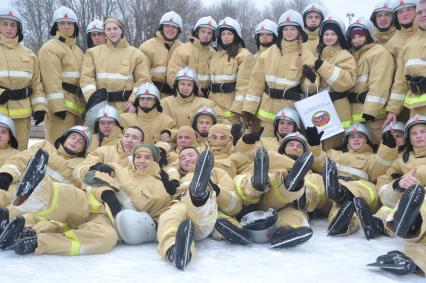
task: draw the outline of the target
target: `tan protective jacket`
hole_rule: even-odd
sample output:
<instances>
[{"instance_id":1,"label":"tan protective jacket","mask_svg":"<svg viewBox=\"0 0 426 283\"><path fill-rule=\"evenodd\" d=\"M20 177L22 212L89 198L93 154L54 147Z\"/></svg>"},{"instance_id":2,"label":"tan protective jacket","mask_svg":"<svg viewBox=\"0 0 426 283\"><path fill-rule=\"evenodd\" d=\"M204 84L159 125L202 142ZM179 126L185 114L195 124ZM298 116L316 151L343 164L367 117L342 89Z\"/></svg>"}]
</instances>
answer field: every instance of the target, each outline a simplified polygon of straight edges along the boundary
<instances>
[{"instance_id":1,"label":"tan protective jacket","mask_svg":"<svg viewBox=\"0 0 426 283\"><path fill-rule=\"evenodd\" d=\"M20 153L20 151L19 150L14 148L9 145L8 144L6 148L1 148L0 151L0 166L2 166L11 158L16 154Z\"/></svg>"},{"instance_id":2,"label":"tan protective jacket","mask_svg":"<svg viewBox=\"0 0 426 283\"><path fill-rule=\"evenodd\" d=\"M228 59L228 55L226 51L222 50L217 51L212 57L210 61L210 79L212 84L231 83L235 83L235 92L230 93L214 92L210 92L209 99L213 100L222 110L226 118L230 118L232 116L232 112L241 114L246 92L249 85L250 75L255 62L255 59L251 53L246 48L241 48L235 58Z\"/></svg>"},{"instance_id":3,"label":"tan protective jacket","mask_svg":"<svg viewBox=\"0 0 426 283\"><path fill-rule=\"evenodd\" d=\"M191 37L189 41L182 45L177 48L171 57L168 63L167 72L167 82L169 86L173 86L175 81L176 73L181 69L185 67L189 67L195 70L198 76L198 87L202 89L206 89L210 83L209 66L209 62L212 56L215 54L215 50L210 46L212 45L205 46L201 44L199 39Z\"/></svg>"},{"instance_id":4,"label":"tan protective jacket","mask_svg":"<svg viewBox=\"0 0 426 283\"><path fill-rule=\"evenodd\" d=\"M179 40L175 40L169 49L166 48L166 42L160 31L157 31L155 37L152 38L143 43L139 48L143 53L147 56L148 60L149 71L151 76L151 81L158 83L167 83L167 69L168 63L172 55L177 48L182 44ZM161 97L167 95L162 93ZM174 85L170 85L171 89Z\"/></svg>"},{"instance_id":5,"label":"tan protective jacket","mask_svg":"<svg viewBox=\"0 0 426 283\"><path fill-rule=\"evenodd\" d=\"M308 40L304 43L303 42L304 47L308 49L312 54L316 54L317 47L319 43L319 28L318 28L314 31L310 31L307 29L305 29L305 33L306 32L308 36Z\"/></svg>"},{"instance_id":6,"label":"tan protective jacket","mask_svg":"<svg viewBox=\"0 0 426 283\"><path fill-rule=\"evenodd\" d=\"M382 32L380 31L376 28L374 28L374 37L376 42L382 44L382 45L386 45L389 40L391 39L396 32L398 30L393 26L391 27L390 27L388 31Z\"/></svg>"},{"instance_id":7,"label":"tan protective jacket","mask_svg":"<svg viewBox=\"0 0 426 283\"><path fill-rule=\"evenodd\" d=\"M9 101L0 106L0 113L8 116L13 119L18 118L23 118L31 116L34 111L47 111L47 101L45 97L41 80L38 60L35 54L29 49L18 43L18 37L9 40L0 34L0 95L5 89L16 90L30 88L32 89L32 95L26 98L17 100L8 99Z\"/></svg>"},{"instance_id":8,"label":"tan protective jacket","mask_svg":"<svg viewBox=\"0 0 426 283\"><path fill-rule=\"evenodd\" d=\"M385 114L385 106L388 100L394 74L395 64L392 56L388 50L380 44L372 43L364 46L353 54L357 63L357 78L356 83L350 92L358 94L364 92L368 92L364 103L351 103L352 115L353 122L361 122L365 120L361 117L363 113L376 117L383 117Z\"/></svg>"},{"instance_id":9,"label":"tan protective jacket","mask_svg":"<svg viewBox=\"0 0 426 283\"><path fill-rule=\"evenodd\" d=\"M62 83L68 83L78 87L80 79L80 73L83 60L83 52L76 44L76 39L69 37L63 37L58 31L56 36L44 44L39 51L39 61L42 80L46 98L48 102L49 110L54 113L62 111L70 112L79 117L83 114L85 106L85 98L63 90Z\"/></svg>"},{"instance_id":10,"label":"tan protective jacket","mask_svg":"<svg viewBox=\"0 0 426 283\"><path fill-rule=\"evenodd\" d=\"M391 53L395 59L396 61L398 57L403 48L411 36L412 36L416 33L417 29L417 28L416 24L413 24L413 26L407 29L408 28L401 27L401 29L396 31L394 35L392 37L385 45L385 46Z\"/></svg>"},{"instance_id":11,"label":"tan protective jacket","mask_svg":"<svg viewBox=\"0 0 426 283\"><path fill-rule=\"evenodd\" d=\"M413 77L418 76L426 77L426 31L419 29L410 39L401 52L397 60L397 68L388 104L387 103L386 111L387 111L399 114L403 107L404 106L410 109L418 108L426 105L426 93L420 94L416 94L412 93L409 87L405 76L409 75Z\"/></svg>"},{"instance_id":12,"label":"tan protective jacket","mask_svg":"<svg viewBox=\"0 0 426 283\"><path fill-rule=\"evenodd\" d=\"M161 104L163 108L163 112L169 116L174 120L176 124L176 128L178 129L182 126L192 126L191 124L196 111L200 106L206 105L212 107L216 113L219 123L224 122L224 115L220 107L213 101L209 99L198 97L193 94L190 97L183 98L178 92L176 96L171 96L161 99Z\"/></svg>"},{"instance_id":13,"label":"tan protective jacket","mask_svg":"<svg viewBox=\"0 0 426 283\"><path fill-rule=\"evenodd\" d=\"M121 120L124 127L137 126L143 130L144 134L144 143L151 144L161 140L161 132L166 129L172 130L176 129L175 121L163 112L159 112L155 106L152 110L147 113L143 112L142 110L138 109L136 113L121 113Z\"/></svg>"},{"instance_id":14,"label":"tan protective jacket","mask_svg":"<svg viewBox=\"0 0 426 283\"><path fill-rule=\"evenodd\" d=\"M116 48L109 40L104 44L87 50L84 60L82 70L82 74L80 83L86 102L96 90L104 88L109 92L114 92L127 90L132 91L134 96L135 89L144 83L151 81L150 80L148 61L145 55L136 48L129 45L126 38L122 38ZM124 102L116 102L112 104L122 113L124 106ZM131 96L127 101L133 101L135 97Z\"/></svg>"},{"instance_id":15,"label":"tan protective jacket","mask_svg":"<svg viewBox=\"0 0 426 283\"><path fill-rule=\"evenodd\" d=\"M3 165L0 169L0 173L7 173L11 175L13 179L13 182L18 182L21 178L31 157L35 154L38 149L42 149L49 154L48 165L46 173L49 176L56 182L67 184L71 184L80 189L81 181L73 176L73 172L77 165L83 162L84 158L73 156L67 153L61 145L56 149L49 141L44 141L34 145L28 149L16 154L6 162Z\"/></svg>"}]
</instances>

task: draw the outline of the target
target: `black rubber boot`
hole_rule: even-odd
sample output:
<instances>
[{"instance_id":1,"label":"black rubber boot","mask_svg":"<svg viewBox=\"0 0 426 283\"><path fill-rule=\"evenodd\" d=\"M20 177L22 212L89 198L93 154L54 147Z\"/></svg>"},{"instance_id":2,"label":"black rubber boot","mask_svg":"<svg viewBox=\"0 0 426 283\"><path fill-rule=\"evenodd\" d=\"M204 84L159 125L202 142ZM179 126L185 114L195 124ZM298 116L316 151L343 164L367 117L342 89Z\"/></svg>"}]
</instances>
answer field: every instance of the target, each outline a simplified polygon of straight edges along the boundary
<instances>
[{"instance_id":1,"label":"black rubber boot","mask_svg":"<svg viewBox=\"0 0 426 283\"><path fill-rule=\"evenodd\" d=\"M24 228L25 222L25 218L21 216L18 216L9 223L4 230L0 236L0 249L4 250L8 248L15 243L16 240L19 239L22 232Z\"/></svg>"},{"instance_id":2,"label":"black rubber boot","mask_svg":"<svg viewBox=\"0 0 426 283\"><path fill-rule=\"evenodd\" d=\"M285 180L284 184L287 190L293 192L297 191L303 187L304 182L304 178L311 168L313 163L313 155L311 152L307 152L302 155L298 157L293 166L289 172Z\"/></svg>"},{"instance_id":3,"label":"black rubber boot","mask_svg":"<svg viewBox=\"0 0 426 283\"><path fill-rule=\"evenodd\" d=\"M28 163L26 168L23 174L21 179L17 185L16 190L16 198L13 205L19 206L31 195L34 190L44 177L47 168L48 158L49 156L47 152L41 149L39 149L32 157Z\"/></svg>"},{"instance_id":4,"label":"black rubber boot","mask_svg":"<svg viewBox=\"0 0 426 283\"><path fill-rule=\"evenodd\" d=\"M37 247L38 247L37 236L35 235L36 236L26 237L18 239L12 247L14 250L16 254L23 255L34 253Z\"/></svg>"},{"instance_id":5,"label":"black rubber boot","mask_svg":"<svg viewBox=\"0 0 426 283\"><path fill-rule=\"evenodd\" d=\"M264 147L259 147L256 151L254 161L254 170L253 175L251 179L251 183L253 187L254 188L258 191L263 192L269 187L270 187L270 181L268 173L269 169L269 156L267 152Z\"/></svg>"},{"instance_id":6,"label":"black rubber boot","mask_svg":"<svg viewBox=\"0 0 426 283\"><path fill-rule=\"evenodd\" d=\"M412 229L415 224L419 214L420 209L424 201L425 194L424 189L421 185L415 184L405 191L401 197L398 207L394 215L393 224L394 222L395 232L396 236L405 237Z\"/></svg>"},{"instance_id":7,"label":"black rubber boot","mask_svg":"<svg viewBox=\"0 0 426 283\"><path fill-rule=\"evenodd\" d=\"M304 226L303 227L291 228L292 227L287 228L283 228L276 230L272 236L270 247L273 248L287 248L302 244L307 241L313 236L313 231L310 227Z\"/></svg>"},{"instance_id":8,"label":"black rubber boot","mask_svg":"<svg viewBox=\"0 0 426 283\"><path fill-rule=\"evenodd\" d=\"M322 173L326 196L330 199L337 203L341 205L342 204L352 200L354 196L349 190L349 189L339 183L337 167L335 162L331 160L327 160Z\"/></svg>"},{"instance_id":9,"label":"black rubber boot","mask_svg":"<svg viewBox=\"0 0 426 283\"><path fill-rule=\"evenodd\" d=\"M185 270L185 269L191 258L191 246L194 240L194 229L193 224L191 220L187 219L182 222L179 226L176 235L174 250L174 265L180 270Z\"/></svg>"},{"instance_id":10,"label":"black rubber boot","mask_svg":"<svg viewBox=\"0 0 426 283\"><path fill-rule=\"evenodd\" d=\"M214 166L214 158L212 152L208 149L201 153L197 160L193 178L189 186L189 191L192 202L197 208L205 204L209 196L208 184L210 177L212 171Z\"/></svg>"},{"instance_id":11,"label":"black rubber boot","mask_svg":"<svg viewBox=\"0 0 426 283\"><path fill-rule=\"evenodd\" d=\"M341 205L340 209L330 224L328 228L328 235L335 236L342 234L346 232L348 228L352 218L355 212L355 208L353 202L349 201Z\"/></svg>"},{"instance_id":12,"label":"black rubber boot","mask_svg":"<svg viewBox=\"0 0 426 283\"><path fill-rule=\"evenodd\" d=\"M226 240L233 243L243 245L251 245L253 244L250 239L249 235L246 230L243 229L234 224L230 221L226 219L217 219L215 226L216 229L224 238Z\"/></svg>"},{"instance_id":13,"label":"black rubber boot","mask_svg":"<svg viewBox=\"0 0 426 283\"><path fill-rule=\"evenodd\" d=\"M9 210L6 208L0 208L0 236L1 234L9 223Z\"/></svg>"},{"instance_id":14,"label":"black rubber boot","mask_svg":"<svg viewBox=\"0 0 426 283\"><path fill-rule=\"evenodd\" d=\"M378 267L385 270L399 275L404 275L409 274L415 272L417 267L413 260L408 257L404 254L400 252L396 251L392 251L385 255L379 256L376 260L376 262L368 264L368 266Z\"/></svg>"},{"instance_id":15,"label":"black rubber boot","mask_svg":"<svg viewBox=\"0 0 426 283\"><path fill-rule=\"evenodd\" d=\"M356 213L358 217L365 236L367 240L373 239L380 235L384 234L383 222L379 219L373 216L369 209L367 204L364 199L357 197L353 199L354 204Z\"/></svg>"}]
</instances>

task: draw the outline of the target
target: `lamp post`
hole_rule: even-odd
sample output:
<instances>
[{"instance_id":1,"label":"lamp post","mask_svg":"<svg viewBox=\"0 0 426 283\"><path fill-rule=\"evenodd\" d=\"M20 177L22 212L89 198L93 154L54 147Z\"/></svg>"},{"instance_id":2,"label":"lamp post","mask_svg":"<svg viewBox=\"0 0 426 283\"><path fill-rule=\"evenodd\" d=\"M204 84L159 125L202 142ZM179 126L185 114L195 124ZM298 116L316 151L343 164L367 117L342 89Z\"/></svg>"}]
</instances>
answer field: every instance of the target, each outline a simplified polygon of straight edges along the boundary
<instances>
[{"instance_id":1,"label":"lamp post","mask_svg":"<svg viewBox=\"0 0 426 283\"><path fill-rule=\"evenodd\" d=\"M355 14L354 13L346 13L346 17L348 18L349 26L352 22L352 20L355 16Z\"/></svg>"}]
</instances>

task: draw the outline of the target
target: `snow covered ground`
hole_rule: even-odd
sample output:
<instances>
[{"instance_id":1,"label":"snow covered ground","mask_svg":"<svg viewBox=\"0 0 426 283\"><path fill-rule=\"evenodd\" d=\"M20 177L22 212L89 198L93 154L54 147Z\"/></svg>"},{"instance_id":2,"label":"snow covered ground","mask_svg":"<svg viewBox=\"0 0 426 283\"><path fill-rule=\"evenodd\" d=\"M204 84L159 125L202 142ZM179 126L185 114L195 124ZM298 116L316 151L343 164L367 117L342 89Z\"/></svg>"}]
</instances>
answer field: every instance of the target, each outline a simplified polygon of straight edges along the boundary
<instances>
[{"instance_id":1,"label":"snow covered ground","mask_svg":"<svg viewBox=\"0 0 426 283\"><path fill-rule=\"evenodd\" d=\"M366 241L361 231L353 235L342 238L326 236L326 220L313 220L314 234L310 241L300 246L285 250L269 249L267 245L259 245L252 247L238 246L209 239L196 243L197 253L184 272L179 271L160 257L156 250L156 244L147 244L139 246L120 245L108 254L70 257L46 255L39 256L35 255L19 256L12 251L0 251L0 282L144 282L242 282L246 283L255 282L377 282L425 282L423 277L417 275L399 276L367 267L366 264L375 261L376 257L403 245L403 240L383 237L374 240Z\"/></svg>"}]
</instances>

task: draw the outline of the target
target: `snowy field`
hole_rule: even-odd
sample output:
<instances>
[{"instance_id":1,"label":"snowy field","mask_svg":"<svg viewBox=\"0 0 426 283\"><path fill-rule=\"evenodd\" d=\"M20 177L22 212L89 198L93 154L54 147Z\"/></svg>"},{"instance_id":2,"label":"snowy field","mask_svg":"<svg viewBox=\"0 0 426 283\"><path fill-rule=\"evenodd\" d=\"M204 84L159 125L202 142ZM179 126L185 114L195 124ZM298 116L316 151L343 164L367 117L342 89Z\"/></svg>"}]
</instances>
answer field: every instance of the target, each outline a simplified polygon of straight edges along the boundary
<instances>
[{"instance_id":1,"label":"snowy field","mask_svg":"<svg viewBox=\"0 0 426 283\"><path fill-rule=\"evenodd\" d=\"M399 276L365 266L368 263L375 261L376 257L404 245L402 240L383 237L374 240L366 241L361 231L353 235L342 238L326 236L326 220L313 220L312 226L314 234L310 241L300 246L285 250L269 249L267 245L259 245L251 247L238 246L209 239L196 243L197 252L184 272L178 270L161 258L156 251L156 244L147 244L139 246L120 245L108 254L70 257L46 255L34 255L20 256L11 251L0 252L0 283L10 282L136 282L242 282L246 283L255 282L294 282L298 283L309 282L381 282L425 282L424 278L417 275Z\"/></svg>"}]
</instances>

